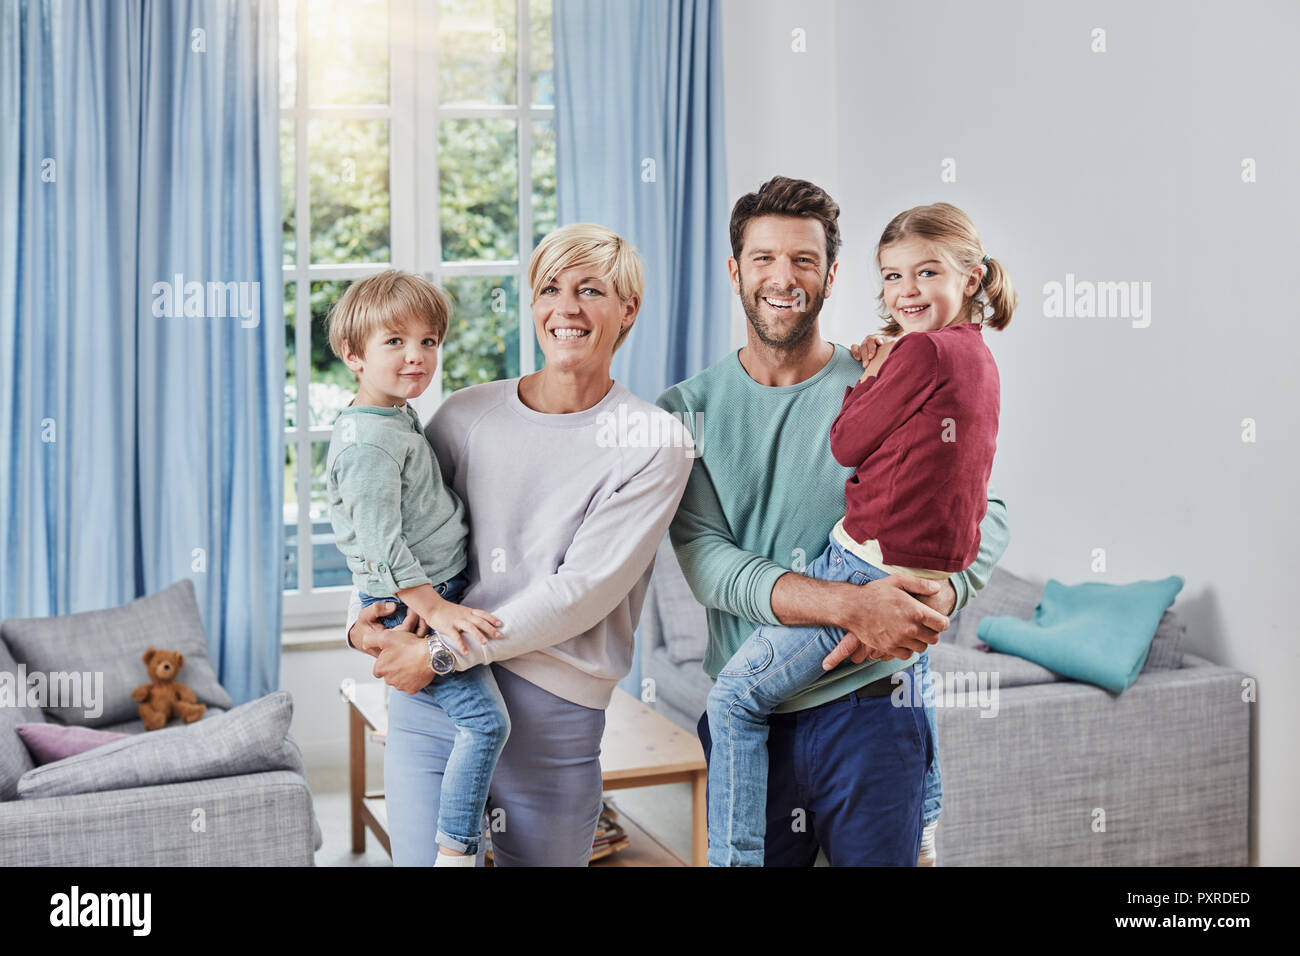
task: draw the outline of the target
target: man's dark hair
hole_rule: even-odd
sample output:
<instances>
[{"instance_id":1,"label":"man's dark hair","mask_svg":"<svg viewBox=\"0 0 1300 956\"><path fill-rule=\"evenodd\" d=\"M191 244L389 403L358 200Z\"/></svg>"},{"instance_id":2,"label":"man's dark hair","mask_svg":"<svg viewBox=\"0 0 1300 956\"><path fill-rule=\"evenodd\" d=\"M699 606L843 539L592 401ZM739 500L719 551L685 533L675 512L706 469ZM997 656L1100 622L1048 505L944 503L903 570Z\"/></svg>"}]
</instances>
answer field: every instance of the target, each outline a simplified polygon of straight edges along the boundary
<instances>
[{"instance_id":1,"label":"man's dark hair","mask_svg":"<svg viewBox=\"0 0 1300 956\"><path fill-rule=\"evenodd\" d=\"M838 222L840 207L824 190L809 181L777 176L762 184L758 191L743 195L733 207L730 224L730 239L734 258L740 259L747 223L752 218L771 215L817 219L823 226L826 238L827 269L835 262L840 245Z\"/></svg>"}]
</instances>

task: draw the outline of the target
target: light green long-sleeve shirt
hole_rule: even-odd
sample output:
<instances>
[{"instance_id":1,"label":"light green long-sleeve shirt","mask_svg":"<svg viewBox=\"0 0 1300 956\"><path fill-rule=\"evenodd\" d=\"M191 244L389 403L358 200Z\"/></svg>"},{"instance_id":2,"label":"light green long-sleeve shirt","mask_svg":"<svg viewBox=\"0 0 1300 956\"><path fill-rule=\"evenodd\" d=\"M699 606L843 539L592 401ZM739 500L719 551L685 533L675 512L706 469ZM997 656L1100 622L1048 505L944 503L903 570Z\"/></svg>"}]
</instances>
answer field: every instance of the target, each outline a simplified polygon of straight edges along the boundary
<instances>
[{"instance_id":1,"label":"light green long-sleeve shirt","mask_svg":"<svg viewBox=\"0 0 1300 956\"><path fill-rule=\"evenodd\" d=\"M662 393L656 404L682 418L692 431L698 454L669 534L684 574L697 599L706 607L709 635L703 668L713 679L759 624L780 625L770 605L775 581L790 570L803 570L826 548L831 529L845 513L844 485L855 469L838 465L829 449L829 431L840 410L846 386L854 385L863 369L846 348L838 345L825 368L803 382L783 387L762 386L748 376L735 351L710 368ZM1004 502L990 489L987 513L980 525L981 542L976 563L951 577L958 610L983 586L1010 539ZM888 660L870 664L844 664L778 708L778 712L797 711L822 704L914 663L919 654L905 660Z\"/></svg>"},{"instance_id":2,"label":"light green long-sleeve shirt","mask_svg":"<svg viewBox=\"0 0 1300 956\"><path fill-rule=\"evenodd\" d=\"M337 547L345 555L357 589L371 596L393 597L401 589L444 582L466 568L468 527L462 502L443 482L442 476L414 409L409 404L399 407L349 406L341 411L335 424L326 462L327 499Z\"/></svg>"}]
</instances>

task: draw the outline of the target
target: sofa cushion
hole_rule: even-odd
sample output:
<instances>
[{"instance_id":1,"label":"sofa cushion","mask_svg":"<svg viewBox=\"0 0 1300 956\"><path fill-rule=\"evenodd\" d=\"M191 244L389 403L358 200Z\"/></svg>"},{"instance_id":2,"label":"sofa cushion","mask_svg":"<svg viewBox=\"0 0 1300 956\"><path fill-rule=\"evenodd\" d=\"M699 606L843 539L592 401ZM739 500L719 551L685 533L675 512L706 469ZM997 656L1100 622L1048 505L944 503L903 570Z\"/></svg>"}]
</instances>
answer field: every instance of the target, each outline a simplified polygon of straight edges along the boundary
<instances>
[{"instance_id":1,"label":"sofa cushion","mask_svg":"<svg viewBox=\"0 0 1300 956\"><path fill-rule=\"evenodd\" d=\"M975 593L965 607L953 617L950 628L940 636L940 643L983 650L988 646L978 638L979 623L986 617L1008 616L1028 621L1033 619L1045 587L1045 582L1020 577L995 565L985 588ZM1183 662L1183 642L1186 629L1173 610L1167 610L1162 617L1141 672L1182 668Z\"/></svg>"},{"instance_id":2,"label":"sofa cushion","mask_svg":"<svg viewBox=\"0 0 1300 956\"><path fill-rule=\"evenodd\" d=\"M38 766L58 761L125 738L127 734L76 726L67 726L43 722L18 725L17 732Z\"/></svg>"},{"instance_id":3,"label":"sofa cushion","mask_svg":"<svg viewBox=\"0 0 1300 956\"><path fill-rule=\"evenodd\" d=\"M657 642L663 644L673 664L703 661L707 640L707 613L695 598L683 574L669 539L665 537L658 550L651 586L654 604L652 620L648 622L652 628L657 629ZM653 646L656 642L653 638L649 643Z\"/></svg>"},{"instance_id":4,"label":"sofa cushion","mask_svg":"<svg viewBox=\"0 0 1300 956\"><path fill-rule=\"evenodd\" d=\"M18 783L19 798L28 799L132 788L285 769L302 772L301 752L286 736L292 715L292 701L288 692L278 691L222 714L185 725L140 734L27 772Z\"/></svg>"},{"instance_id":5,"label":"sofa cushion","mask_svg":"<svg viewBox=\"0 0 1300 956\"><path fill-rule=\"evenodd\" d=\"M20 724L45 722L45 717L40 708L24 706L25 694L20 682L18 665L4 644L0 641L0 801L13 800L17 795L17 784L22 775L33 768L35 764L16 731Z\"/></svg>"},{"instance_id":6,"label":"sofa cushion","mask_svg":"<svg viewBox=\"0 0 1300 956\"><path fill-rule=\"evenodd\" d=\"M1053 670L1119 693L1138 679L1161 619L1185 583L1181 577L1171 576L1164 579L1117 585L1095 582L1066 585L1054 579L1047 583L1032 622L1012 617L986 617L979 625L979 636L993 648L1035 660Z\"/></svg>"},{"instance_id":7,"label":"sofa cushion","mask_svg":"<svg viewBox=\"0 0 1300 956\"><path fill-rule=\"evenodd\" d=\"M28 673L42 673L52 685L58 682L50 675L91 675L88 682L75 679L68 684L84 699L50 701L61 705L44 707L50 719L63 724L98 727L120 723L138 715L138 704L129 696L136 687L149 681L142 656L149 647L179 651L186 659L177 679L193 691L199 702L229 709L234 702L220 685L209 661L207 646L192 581L184 579L155 594L142 597L120 607L48 618L12 619L0 623L0 634L16 660L25 664ZM87 707L88 698L97 696L96 707Z\"/></svg>"}]
</instances>

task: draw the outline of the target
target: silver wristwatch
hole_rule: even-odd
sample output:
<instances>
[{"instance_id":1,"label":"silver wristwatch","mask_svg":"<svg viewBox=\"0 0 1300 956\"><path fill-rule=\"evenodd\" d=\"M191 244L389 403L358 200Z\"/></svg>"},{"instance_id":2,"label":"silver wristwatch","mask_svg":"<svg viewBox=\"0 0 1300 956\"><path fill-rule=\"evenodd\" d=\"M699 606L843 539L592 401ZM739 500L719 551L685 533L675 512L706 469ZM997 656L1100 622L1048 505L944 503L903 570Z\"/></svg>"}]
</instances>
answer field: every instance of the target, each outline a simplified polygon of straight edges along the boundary
<instances>
[{"instance_id":1,"label":"silver wristwatch","mask_svg":"<svg viewBox=\"0 0 1300 956\"><path fill-rule=\"evenodd\" d=\"M456 660L454 656L437 632L431 630L426 637L429 655L429 665L437 676L445 676L454 672Z\"/></svg>"}]
</instances>

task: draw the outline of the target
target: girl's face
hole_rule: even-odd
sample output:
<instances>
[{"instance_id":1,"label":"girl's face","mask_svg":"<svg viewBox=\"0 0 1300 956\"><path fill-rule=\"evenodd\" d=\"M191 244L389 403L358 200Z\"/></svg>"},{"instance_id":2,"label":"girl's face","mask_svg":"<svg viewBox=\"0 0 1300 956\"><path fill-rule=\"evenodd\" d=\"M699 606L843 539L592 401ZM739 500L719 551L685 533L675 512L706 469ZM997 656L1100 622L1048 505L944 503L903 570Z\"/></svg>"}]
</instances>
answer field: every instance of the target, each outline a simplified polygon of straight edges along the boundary
<instances>
[{"instance_id":1,"label":"girl's face","mask_svg":"<svg viewBox=\"0 0 1300 956\"><path fill-rule=\"evenodd\" d=\"M905 332L936 330L963 320L965 301L978 290L983 271L978 267L968 274L959 273L936 245L927 240L913 237L880 248L879 258L885 303L891 315Z\"/></svg>"}]
</instances>

